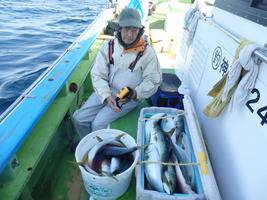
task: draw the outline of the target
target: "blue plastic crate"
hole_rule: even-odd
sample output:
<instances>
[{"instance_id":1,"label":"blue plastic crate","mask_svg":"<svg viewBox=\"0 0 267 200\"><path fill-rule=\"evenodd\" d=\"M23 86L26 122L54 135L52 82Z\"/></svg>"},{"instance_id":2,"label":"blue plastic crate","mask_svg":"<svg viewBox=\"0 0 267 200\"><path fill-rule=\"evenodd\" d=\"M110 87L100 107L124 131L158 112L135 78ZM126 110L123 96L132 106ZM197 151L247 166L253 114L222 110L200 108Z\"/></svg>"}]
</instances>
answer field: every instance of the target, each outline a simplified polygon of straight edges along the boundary
<instances>
[{"instance_id":1,"label":"blue plastic crate","mask_svg":"<svg viewBox=\"0 0 267 200\"><path fill-rule=\"evenodd\" d=\"M165 92L158 89L158 90L155 94L150 97L148 101L150 105L154 106L163 107L177 108L178 109L183 110L183 105L182 101L183 99L183 95L178 93L179 92Z\"/></svg>"},{"instance_id":2,"label":"blue plastic crate","mask_svg":"<svg viewBox=\"0 0 267 200\"><path fill-rule=\"evenodd\" d=\"M180 79L174 74L167 73L163 73L162 76L162 82L157 92L148 99L148 101L151 106L164 107L176 108L182 110L183 110L183 95L179 93L178 92L178 88L180 87L181 83Z\"/></svg>"},{"instance_id":3,"label":"blue plastic crate","mask_svg":"<svg viewBox=\"0 0 267 200\"><path fill-rule=\"evenodd\" d=\"M160 192L146 188L146 182L144 165L137 166L136 178L137 178L136 182L137 186L136 185L137 192L136 190L137 198L135 199L142 200L148 200L152 199L159 200L163 199L168 200L204 200L205 196L203 190L203 188L200 176L200 172L197 166L193 166L195 182L194 187L196 194L190 194L176 193L169 195L166 193ZM145 145L145 122L143 119L157 113L165 113L169 114L174 115L181 113L181 109L180 111L176 109L171 108L148 107L150 108L143 108L140 114L138 126L138 133L137 137L138 145ZM186 120L183 115L182 119L184 123L184 130L186 134L189 138L191 149L191 154L192 162L198 161L193 153L193 148L191 139ZM144 160L144 149L141 149L140 160Z\"/></svg>"}]
</instances>

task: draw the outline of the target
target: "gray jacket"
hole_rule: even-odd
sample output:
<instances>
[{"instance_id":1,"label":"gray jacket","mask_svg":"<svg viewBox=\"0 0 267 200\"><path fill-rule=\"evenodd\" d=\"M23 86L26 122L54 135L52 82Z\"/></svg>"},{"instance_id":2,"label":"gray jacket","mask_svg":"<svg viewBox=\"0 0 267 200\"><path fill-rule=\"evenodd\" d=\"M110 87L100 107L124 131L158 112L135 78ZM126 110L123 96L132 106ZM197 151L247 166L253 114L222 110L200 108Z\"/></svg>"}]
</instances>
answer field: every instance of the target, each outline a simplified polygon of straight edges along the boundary
<instances>
[{"instance_id":1,"label":"gray jacket","mask_svg":"<svg viewBox=\"0 0 267 200\"><path fill-rule=\"evenodd\" d=\"M115 39L114 44L114 50L113 54L114 64L109 65L108 50L108 41L105 41L98 53L93 67L91 71L92 82L95 91L99 97L102 102L111 95L115 97L117 93L122 87L127 86L132 88L136 90L137 94L137 99L143 99L148 98L156 92L162 80L162 74L159 62L158 61L157 56L154 50L151 46L147 45L143 55L137 62L133 71L130 71L128 68L131 63L135 60L138 52L131 52L125 53L122 46L119 43L117 39Z\"/></svg>"}]
</instances>

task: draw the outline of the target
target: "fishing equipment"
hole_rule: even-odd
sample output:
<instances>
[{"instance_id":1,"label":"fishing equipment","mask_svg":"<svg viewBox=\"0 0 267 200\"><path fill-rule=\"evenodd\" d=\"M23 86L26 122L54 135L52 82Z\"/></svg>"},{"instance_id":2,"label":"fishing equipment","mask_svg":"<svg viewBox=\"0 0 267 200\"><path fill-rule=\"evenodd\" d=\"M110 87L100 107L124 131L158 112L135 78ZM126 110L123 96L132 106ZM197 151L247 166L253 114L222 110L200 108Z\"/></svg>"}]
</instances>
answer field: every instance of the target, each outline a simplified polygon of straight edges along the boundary
<instances>
[{"instance_id":1,"label":"fishing equipment","mask_svg":"<svg viewBox=\"0 0 267 200\"><path fill-rule=\"evenodd\" d=\"M132 88L128 87L123 87L118 93L116 99L115 99L117 106L121 109L124 104L128 102L136 96L135 92Z\"/></svg>"}]
</instances>

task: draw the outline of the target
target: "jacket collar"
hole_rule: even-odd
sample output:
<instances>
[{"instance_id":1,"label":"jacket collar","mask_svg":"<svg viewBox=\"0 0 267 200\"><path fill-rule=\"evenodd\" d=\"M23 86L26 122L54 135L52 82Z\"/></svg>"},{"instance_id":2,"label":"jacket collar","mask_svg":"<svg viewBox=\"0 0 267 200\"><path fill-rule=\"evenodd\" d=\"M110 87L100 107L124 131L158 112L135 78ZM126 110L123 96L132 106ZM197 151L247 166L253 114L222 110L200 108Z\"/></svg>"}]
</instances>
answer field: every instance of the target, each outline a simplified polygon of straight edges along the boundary
<instances>
[{"instance_id":1,"label":"jacket collar","mask_svg":"<svg viewBox=\"0 0 267 200\"><path fill-rule=\"evenodd\" d=\"M125 49L125 47L123 51L125 53L133 52L137 52L144 51L146 47L146 43L143 37L140 38L140 39L133 47Z\"/></svg>"}]
</instances>

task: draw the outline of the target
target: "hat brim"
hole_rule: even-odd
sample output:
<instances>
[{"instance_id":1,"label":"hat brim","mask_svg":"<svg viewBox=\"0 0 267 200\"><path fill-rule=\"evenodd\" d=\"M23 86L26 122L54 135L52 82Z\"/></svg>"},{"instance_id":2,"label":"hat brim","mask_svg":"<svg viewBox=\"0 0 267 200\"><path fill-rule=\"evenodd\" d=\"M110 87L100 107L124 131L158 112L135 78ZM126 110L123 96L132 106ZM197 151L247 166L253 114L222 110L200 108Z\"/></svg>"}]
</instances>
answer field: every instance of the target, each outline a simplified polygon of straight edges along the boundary
<instances>
[{"instance_id":1,"label":"hat brim","mask_svg":"<svg viewBox=\"0 0 267 200\"><path fill-rule=\"evenodd\" d=\"M122 20L119 22L119 26L122 27L130 27L143 28L143 26L138 20L128 19L124 19L126 20Z\"/></svg>"}]
</instances>

